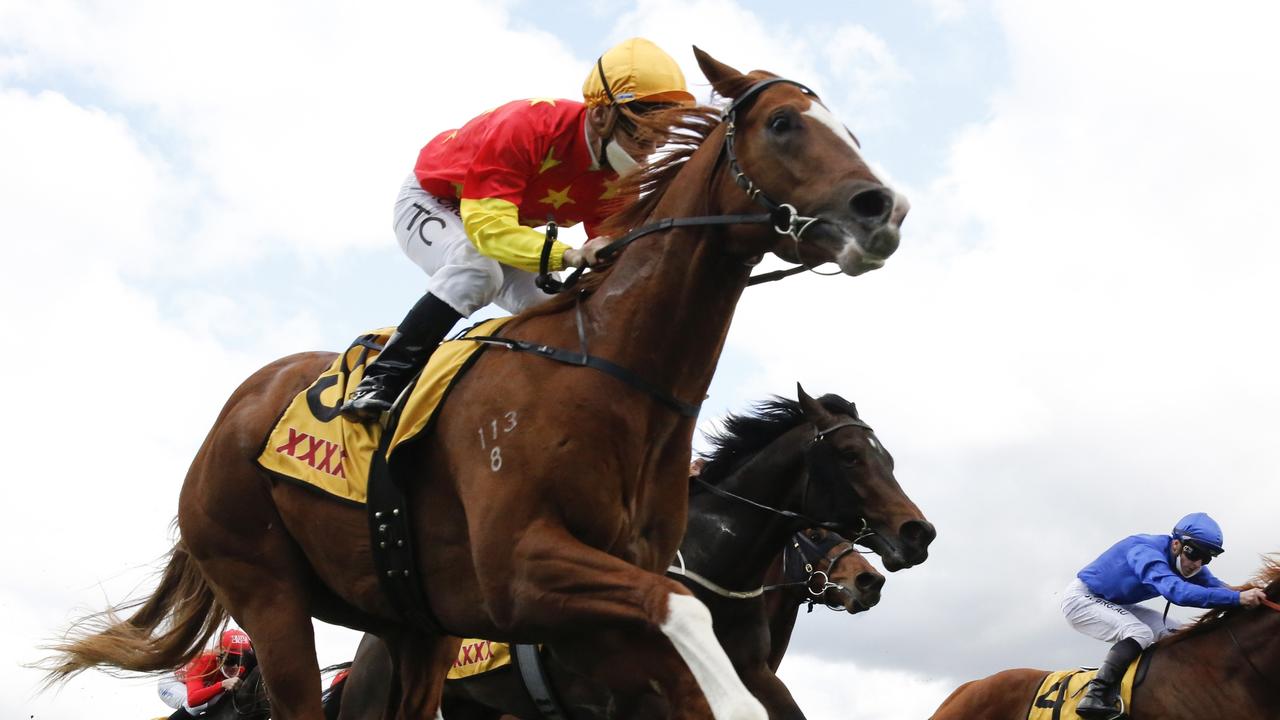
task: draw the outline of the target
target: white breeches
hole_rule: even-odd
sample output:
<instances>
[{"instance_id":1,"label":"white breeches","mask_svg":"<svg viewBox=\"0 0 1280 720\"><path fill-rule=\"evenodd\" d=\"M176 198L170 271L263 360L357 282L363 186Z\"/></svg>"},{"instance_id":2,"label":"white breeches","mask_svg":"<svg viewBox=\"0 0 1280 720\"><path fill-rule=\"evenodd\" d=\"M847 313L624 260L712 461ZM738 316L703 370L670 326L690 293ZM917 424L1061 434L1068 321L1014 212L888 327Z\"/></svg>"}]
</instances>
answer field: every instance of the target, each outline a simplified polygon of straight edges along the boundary
<instances>
[{"instance_id":1,"label":"white breeches","mask_svg":"<svg viewBox=\"0 0 1280 720\"><path fill-rule=\"evenodd\" d=\"M412 173L405 182L395 203L394 228L397 240L406 254L429 275L427 290L466 318L483 306L493 303L510 313L517 313L550 297L536 287L534 273L504 265L480 253L466 235L456 200L432 196L421 187Z\"/></svg>"},{"instance_id":2,"label":"white breeches","mask_svg":"<svg viewBox=\"0 0 1280 720\"><path fill-rule=\"evenodd\" d=\"M1089 636L1112 644L1128 638L1136 639L1143 648L1177 630L1181 623L1173 619L1165 620L1162 612L1140 605L1120 605L1093 594L1083 582L1076 577L1065 589L1062 597L1061 608L1068 622L1077 630Z\"/></svg>"}]
</instances>

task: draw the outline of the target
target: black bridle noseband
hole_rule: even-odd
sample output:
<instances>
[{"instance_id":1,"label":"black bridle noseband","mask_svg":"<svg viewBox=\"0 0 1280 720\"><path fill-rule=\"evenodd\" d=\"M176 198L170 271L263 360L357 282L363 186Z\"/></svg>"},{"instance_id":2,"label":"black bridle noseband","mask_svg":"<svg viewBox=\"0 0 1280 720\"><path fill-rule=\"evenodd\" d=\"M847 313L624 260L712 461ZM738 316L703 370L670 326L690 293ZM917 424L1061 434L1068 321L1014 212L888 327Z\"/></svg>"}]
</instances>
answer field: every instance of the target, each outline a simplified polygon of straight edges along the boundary
<instances>
[{"instance_id":1,"label":"black bridle noseband","mask_svg":"<svg viewBox=\"0 0 1280 720\"><path fill-rule=\"evenodd\" d=\"M677 228L754 224L768 224L778 234L792 237L798 244L804 231L822 218L801 216L794 205L773 200L747 176L740 166L734 147L737 111L766 88L776 84L787 84L797 87L806 95L817 101L817 95L805 85L789 79L775 77L757 81L722 111L722 122L726 125L724 149L735 182L755 202L768 210L762 214L733 214L662 219L634 229L598 251L597 256L600 260L608 260L633 242L645 236ZM546 239L540 258L540 271L534 283L547 294L554 294L573 287L586 268L577 268L562 282L551 276L549 268L549 252L558 232L554 223L549 221ZM810 269L803 264L786 270L760 274L749 279L748 286L776 280Z\"/></svg>"}]
</instances>

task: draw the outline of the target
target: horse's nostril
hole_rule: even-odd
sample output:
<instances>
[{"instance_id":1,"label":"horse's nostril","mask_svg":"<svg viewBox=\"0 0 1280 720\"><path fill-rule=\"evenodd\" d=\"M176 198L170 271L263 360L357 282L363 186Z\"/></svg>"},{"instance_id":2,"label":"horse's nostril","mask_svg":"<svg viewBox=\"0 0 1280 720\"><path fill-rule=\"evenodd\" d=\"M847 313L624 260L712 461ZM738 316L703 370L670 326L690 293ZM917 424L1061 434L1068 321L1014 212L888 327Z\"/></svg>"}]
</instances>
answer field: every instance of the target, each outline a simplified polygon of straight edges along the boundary
<instances>
[{"instance_id":1,"label":"horse's nostril","mask_svg":"<svg viewBox=\"0 0 1280 720\"><path fill-rule=\"evenodd\" d=\"M881 575L877 573L867 572L863 572L858 574L855 580L855 587L860 591L865 593L873 591L878 592L885 582L885 578Z\"/></svg>"},{"instance_id":2,"label":"horse's nostril","mask_svg":"<svg viewBox=\"0 0 1280 720\"><path fill-rule=\"evenodd\" d=\"M873 227L881 225L888 221L889 216L893 208L894 198L885 188L872 188L856 193L850 200L850 205L855 216L860 222Z\"/></svg>"},{"instance_id":3,"label":"horse's nostril","mask_svg":"<svg viewBox=\"0 0 1280 720\"><path fill-rule=\"evenodd\" d=\"M936 537L936 530L932 524L926 521L918 520L911 520L901 526L900 533L905 542L916 548L926 548Z\"/></svg>"}]
</instances>

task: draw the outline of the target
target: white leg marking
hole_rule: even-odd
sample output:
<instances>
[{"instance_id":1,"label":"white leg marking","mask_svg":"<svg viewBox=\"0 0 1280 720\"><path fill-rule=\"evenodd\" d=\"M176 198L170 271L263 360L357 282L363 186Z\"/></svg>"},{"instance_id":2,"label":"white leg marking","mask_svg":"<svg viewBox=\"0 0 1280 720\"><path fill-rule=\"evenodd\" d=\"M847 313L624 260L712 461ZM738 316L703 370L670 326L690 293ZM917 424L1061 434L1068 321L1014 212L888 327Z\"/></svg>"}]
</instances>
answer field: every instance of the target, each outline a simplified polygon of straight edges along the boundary
<instances>
[{"instance_id":1,"label":"white leg marking","mask_svg":"<svg viewBox=\"0 0 1280 720\"><path fill-rule=\"evenodd\" d=\"M669 596L669 616L659 629L668 637L687 664L707 699L716 720L767 720L767 713L762 705L744 686L714 634L709 611L699 600L690 596L673 593Z\"/></svg>"}]
</instances>

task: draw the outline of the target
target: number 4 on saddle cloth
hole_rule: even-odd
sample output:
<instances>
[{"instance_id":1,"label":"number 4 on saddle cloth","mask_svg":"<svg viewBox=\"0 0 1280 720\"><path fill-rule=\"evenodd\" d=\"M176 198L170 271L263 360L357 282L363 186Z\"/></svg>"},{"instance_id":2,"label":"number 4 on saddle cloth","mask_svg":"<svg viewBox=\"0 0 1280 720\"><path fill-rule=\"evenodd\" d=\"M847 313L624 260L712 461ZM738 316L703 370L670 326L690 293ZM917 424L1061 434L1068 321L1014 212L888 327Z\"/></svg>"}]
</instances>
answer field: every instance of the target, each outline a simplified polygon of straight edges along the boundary
<instances>
[{"instance_id":1,"label":"number 4 on saddle cloth","mask_svg":"<svg viewBox=\"0 0 1280 720\"><path fill-rule=\"evenodd\" d=\"M375 454L381 452L384 463L401 445L427 431L450 388L478 356L483 344L459 340L445 341L433 352L430 361L409 389L407 398L393 412L393 417L386 430L377 423L364 424L347 420L336 410L363 376L364 369L378 354L394 328L386 328L358 337L309 388L297 395L274 426L258 458L259 466L281 479L302 484L353 504L364 505L368 495L368 484ZM464 331L463 336L493 335L510 318L504 317L486 321Z\"/></svg>"},{"instance_id":2,"label":"number 4 on saddle cloth","mask_svg":"<svg viewBox=\"0 0 1280 720\"><path fill-rule=\"evenodd\" d=\"M1096 676L1096 670L1075 669L1049 673L1043 680L1030 704L1028 720L1080 720L1076 708L1086 692L1085 686ZM1144 653L1129 666L1121 681L1120 692L1123 709L1127 712L1131 707L1134 688L1140 683L1150 659L1150 653ZM1118 714L1115 718L1125 718L1126 714Z\"/></svg>"}]
</instances>

